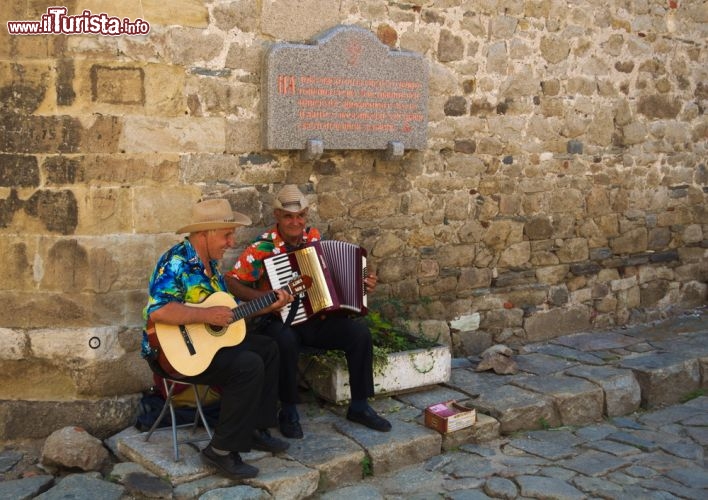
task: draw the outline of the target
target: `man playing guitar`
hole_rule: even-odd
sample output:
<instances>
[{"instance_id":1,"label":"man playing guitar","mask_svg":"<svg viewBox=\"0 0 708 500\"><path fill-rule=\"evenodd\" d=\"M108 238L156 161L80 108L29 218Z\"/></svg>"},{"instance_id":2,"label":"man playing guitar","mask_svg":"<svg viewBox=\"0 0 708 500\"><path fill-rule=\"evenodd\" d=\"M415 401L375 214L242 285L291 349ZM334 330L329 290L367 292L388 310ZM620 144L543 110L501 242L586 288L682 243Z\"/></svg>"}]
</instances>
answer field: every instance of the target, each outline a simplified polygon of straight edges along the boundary
<instances>
[{"instance_id":1,"label":"man playing guitar","mask_svg":"<svg viewBox=\"0 0 708 500\"><path fill-rule=\"evenodd\" d=\"M209 199L196 204L193 209L191 222L178 230L177 234L189 234L160 257L149 283L149 299L143 314L147 324L143 340L143 354L158 375L182 379L187 382L221 387L222 393L220 415L211 442L202 452L202 459L229 477L239 479L254 477L259 469L243 462L239 454L253 448L275 453L285 451L289 446L287 442L271 436L267 428L277 426L278 369L279 357L277 345L270 339L261 335L239 336L236 344L217 349L205 370L197 374L183 375L173 366L160 345L156 331L163 325L170 326L179 325L178 332L183 332L184 342L179 333L174 334L185 348L195 352L200 346L190 340L185 325L204 324L216 331L222 328L229 328L234 321L234 309L225 305L206 307L189 306L202 303L215 293L225 294L227 288L217 262L233 244L235 228L251 224L249 217L232 210L227 199ZM292 295L278 289L268 306L260 310L260 315L276 311L292 300Z\"/></svg>"}]
</instances>

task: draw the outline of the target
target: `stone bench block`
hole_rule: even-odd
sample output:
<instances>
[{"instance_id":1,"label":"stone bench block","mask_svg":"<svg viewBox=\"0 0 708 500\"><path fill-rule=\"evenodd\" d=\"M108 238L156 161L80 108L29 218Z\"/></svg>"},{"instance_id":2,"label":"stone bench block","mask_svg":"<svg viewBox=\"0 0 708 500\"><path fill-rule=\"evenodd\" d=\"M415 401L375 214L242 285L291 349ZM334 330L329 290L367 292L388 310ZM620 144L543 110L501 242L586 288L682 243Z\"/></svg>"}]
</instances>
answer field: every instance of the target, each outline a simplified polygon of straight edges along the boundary
<instances>
[{"instance_id":1,"label":"stone bench block","mask_svg":"<svg viewBox=\"0 0 708 500\"><path fill-rule=\"evenodd\" d=\"M351 439L337 432L323 418L302 423L305 438L300 440L289 440L291 446L287 453L297 461L308 467L319 471L319 491L325 491L348 484L352 484L362 479L362 462L366 456L365 450Z\"/></svg>"},{"instance_id":2,"label":"stone bench block","mask_svg":"<svg viewBox=\"0 0 708 500\"><path fill-rule=\"evenodd\" d=\"M604 414L609 417L619 416L631 414L639 408L641 401L641 389L632 371L603 366L580 366L565 370L567 375L584 379L602 388L605 402Z\"/></svg>"},{"instance_id":3,"label":"stone bench block","mask_svg":"<svg viewBox=\"0 0 708 500\"><path fill-rule=\"evenodd\" d=\"M689 357L685 354L665 353L653 353L626 359L619 363L620 367L632 370L641 388L641 406L648 409L680 402L683 397L690 393L699 389L701 384L701 377L698 359Z\"/></svg>"},{"instance_id":4,"label":"stone bench block","mask_svg":"<svg viewBox=\"0 0 708 500\"><path fill-rule=\"evenodd\" d=\"M512 383L521 388L539 393L552 400L562 425L582 425L598 421L602 419L604 404L604 395L602 389L596 385L581 379L560 375L562 376L536 377L530 377L516 378Z\"/></svg>"},{"instance_id":5,"label":"stone bench block","mask_svg":"<svg viewBox=\"0 0 708 500\"><path fill-rule=\"evenodd\" d=\"M449 346L438 345L430 348L390 353L384 366L374 366L374 389L376 395L393 394L418 388L430 386L448 381L451 373L451 355ZM319 355L303 355L300 360L300 368L303 376L309 386L321 397L331 402L340 403L350 399L349 374L345 363Z\"/></svg>"},{"instance_id":6,"label":"stone bench block","mask_svg":"<svg viewBox=\"0 0 708 500\"><path fill-rule=\"evenodd\" d=\"M486 392L478 398L472 400L466 404L475 407L477 411L491 416L498 420L500 424L499 430L503 434L509 434L521 430L540 429L546 426L557 427L562 422L551 398L511 385L505 385Z\"/></svg>"},{"instance_id":7,"label":"stone bench block","mask_svg":"<svg viewBox=\"0 0 708 500\"><path fill-rule=\"evenodd\" d=\"M373 431L361 425L344 420L335 422L335 429L353 440L366 450L366 453L371 460L372 470L375 475L379 475L394 471L410 465L423 462L432 457L441 454L442 438L438 432L420 425L400 420L391 420L392 426L391 431L385 433Z\"/></svg>"},{"instance_id":8,"label":"stone bench block","mask_svg":"<svg viewBox=\"0 0 708 500\"><path fill-rule=\"evenodd\" d=\"M244 483L258 488L267 490L272 496L272 498L293 499L309 498L317 489L320 475L318 470L304 466L296 461L276 456L269 456L252 462L251 464L259 468L259 474L255 478L244 480Z\"/></svg>"},{"instance_id":9,"label":"stone bench block","mask_svg":"<svg viewBox=\"0 0 708 500\"><path fill-rule=\"evenodd\" d=\"M191 439L204 439L205 441L197 446L180 445L180 461L175 463L172 442L171 427L164 427L154 432L149 441L145 441L145 433L126 432L135 428L128 429L115 438L110 438L114 441L115 453L120 457L139 464L154 474L167 479L174 485L190 482L204 477L214 473L215 471L203 464L199 455L199 449L207 444L208 438L205 430L199 428L193 436L189 429L178 429L178 440ZM244 456L244 460L250 463L248 456Z\"/></svg>"},{"instance_id":10,"label":"stone bench block","mask_svg":"<svg viewBox=\"0 0 708 500\"><path fill-rule=\"evenodd\" d=\"M500 422L492 417L478 412L476 422L473 426L465 428L446 434L442 435L442 449L446 451L453 450L466 443L481 443L493 440L499 437Z\"/></svg>"}]
</instances>

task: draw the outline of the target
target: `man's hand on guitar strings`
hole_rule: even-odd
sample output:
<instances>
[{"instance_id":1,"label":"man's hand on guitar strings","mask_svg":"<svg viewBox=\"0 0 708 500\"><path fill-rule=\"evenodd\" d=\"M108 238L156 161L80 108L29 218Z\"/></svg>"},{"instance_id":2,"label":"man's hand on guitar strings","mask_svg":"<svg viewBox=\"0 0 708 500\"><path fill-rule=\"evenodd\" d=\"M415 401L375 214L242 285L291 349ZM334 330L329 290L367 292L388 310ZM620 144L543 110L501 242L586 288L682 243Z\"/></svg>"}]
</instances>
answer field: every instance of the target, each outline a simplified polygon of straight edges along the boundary
<instances>
[{"instance_id":1,"label":"man's hand on guitar strings","mask_svg":"<svg viewBox=\"0 0 708 500\"><path fill-rule=\"evenodd\" d=\"M234 314L230 307L222 306L215 306L203 309L208 313L209 320L204 322L215 326L227 326L234 322Z\"/></svg>"}]
</instances>

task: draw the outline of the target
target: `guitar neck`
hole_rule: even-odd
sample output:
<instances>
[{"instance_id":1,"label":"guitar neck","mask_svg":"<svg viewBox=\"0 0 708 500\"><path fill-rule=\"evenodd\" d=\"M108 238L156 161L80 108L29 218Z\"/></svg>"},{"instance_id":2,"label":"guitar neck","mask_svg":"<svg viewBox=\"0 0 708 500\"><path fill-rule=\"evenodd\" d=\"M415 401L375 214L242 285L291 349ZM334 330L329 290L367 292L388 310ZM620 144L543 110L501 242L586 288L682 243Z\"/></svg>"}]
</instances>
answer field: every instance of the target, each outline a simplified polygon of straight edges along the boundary
<instances>
[{"instance_id":1,"label":"guitar neck","mask_svg":"<svg viewBox=\"0 0 708 500\"><path fill-rule=\"evenodd\" d=\"M243 303L232 309L235 321L242 319L266 308L277 301L277 294L273 291L271 291L266 294L256 299Z\"/></svg>"}]
</instances>

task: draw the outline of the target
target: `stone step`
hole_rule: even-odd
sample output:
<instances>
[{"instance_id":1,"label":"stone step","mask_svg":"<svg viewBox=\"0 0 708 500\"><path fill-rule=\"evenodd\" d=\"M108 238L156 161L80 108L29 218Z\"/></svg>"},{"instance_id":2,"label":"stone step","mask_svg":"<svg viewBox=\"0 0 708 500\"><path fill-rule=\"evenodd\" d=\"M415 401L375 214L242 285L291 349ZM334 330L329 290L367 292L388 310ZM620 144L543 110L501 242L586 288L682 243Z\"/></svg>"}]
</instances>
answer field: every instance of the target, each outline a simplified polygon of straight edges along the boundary
<instances>
[{"instance_id":1,"label":"stone step","mask_svg":"<svg viewBox=\"0 0 708 500\"><path fill-rule=\"evenodd\" d=\"M141 393L128 395L99 398L60 400L0 400L0 441L20 439L36 439L45 438L53 431L64 427L77 425L77 421L81 422L82 427L94 436L101 438L109 437L115 430L133 424Z\"/></svg>"},{"instance_id":2,"label":"stone step","mask_svg":"<svg viewBox=\"0 0 708 500\"><path fill-rule=\"evenodd\" d=\"M608 417L617 418L637 411L640 406L651 408L672 402L690 392L708 388L708 328L683 332L669 342L659 330L644 340L633 331L570 335L553 342L530 346L515 357L521 370L515 375L499 375L489 372L476 372L474 360L452 360L451 378L445 383L402 394L377 398L371 405L393 423L390 433L377 433L344 419L345 406L318 404L311 399L299 408L305 435L303 440L290 440L291 446L287 453L277 456L259 452L244 454L244 460L260 468L260 474L245 485L266 490L276 498L302 498L355 484L365 476L386 477L413 464L422 464L445 451L490 441L519 432L563 426L585 425ZM143 434L130 427L107 441L118 456L138 463L173 484L175 498L193 498L208 490L238 484L216 474L200 462L197 445L181 445L182 461L174 463L170 432L161 431L146 443ZM477 422L474 426L443 435L424 426L423 411L428 405L454 400L477 409ZM532 444L518 437L514 443L520 450ZM548 448L544 453L557 454L564 450Z\"/></svg>"},{"instance_id":3,"label":"stone step","mask_svg":"<svg viewBox=\"0 0 708 500\"><path fill-rule=\"evenodd\" d=\"M689 394L698 390L703 386L701 379L700 361L695 355L683 353L652 353L623 360L618 366L632 370L641 388L641 406L646 409L650 409L679 402Z\"/></svg>"},{"instance_id":4,"label":"stone step","mask_svg":"<svg viewBox=\"0 0 708 500\"><path fill-rule=\"evenodd\" d=\"M256 488L265 489L278 498L302 498L357 482L367 475L382 476L427 460L443 452L467 444L484 442L517 432L550 427L582 425L610 416L626 415L638 409L640 396L653 388L640 383L667 372L675 374L674 384L691 372L692 363L677 355L658 357L666 363L658 363L655 355L627 357L618 367L543 360L537 357L526 361L528 367L546 366L540 377L529 370L510 377L471 370L472 365L458 364L447 384L429 387L413 392L378 399L372 404L393 422L393 430L388 433L378 433L344 419L345 406L305 404L299 408L306 439L290 441L291 447L286 454L275 456L261 452L243 453L244 460L260 469L259 476L244 483ZM189 498L197 493L238 483L221 477L201 462L198 449L205 443L180 444L181 461L174 461L170 430L158 430L147 443L143 434L132 427L107 440L117 456L137 463L174 484L176 497ZM454 399L477 409L477 423L473 426L443 435L424 426L423 410L432 404ZM189 430L180 429L179 440L189 438ZM206 432L198 429L196 437L206 439ZM648 374L644 379L635 375L642 369Z\"/></svg>"},{"instance_id":5,"label":"stone step","mask_svg":"<svg viewBox=\"0 0 708 500\"><path fill-rule=\"evenodd\" d=\"M479 427L466 429L444 436L424 425L420 409L393 398L383 398L374 402L377 411L385 413L394 426L390 432L380 433L350 422L344 418L345 407L330 406L322 407L312 403L301 405L300 412L305 438L300 440L289 440L291 447L288 452L277 456L262 452L242 453L243 460L259 468L259 475L243 483L269 491L275 498L304 498L316 491L326 491L347 484L353 484L369 475L381 475L425 461L458 443L487 438L498 428L496 421L483 415ZM188 497L193 493L239 483L217 476L214 470L201 462L199 450L206 442L180 444L180 461L174 462L171 431L169 427L156 431L146 443L144 434L131 426L106 441L111 450L122 460L136 462L155 475L167 479L175 488L175 496L180 490ZM190 429L178 429L178 439L208 439L207 432L199 428L193 436ZM428 399L435 399L435 387Z\"/></svg>"},{"instance_id":6,"label":"stone step","mask_svg":"<svg viewBox=\"0 0 708 500\"><path fill-rule=\"evenodd\" d=\"M452 390L469 396L468 405L497 419L500 425L500 432L507 435L519 431L567 425L583 425L611 417L631 414L641 408L652 409L680 402L708 388L708 335L703 322L669 339L668 328L652 330L644 338L637 332L592 332L566 336L547 343L528 345L515 358L520 370L518 374L502 376L487 372L474 372L473 365L454 370L447 385Z\"/></svg>"}]
</instances>

